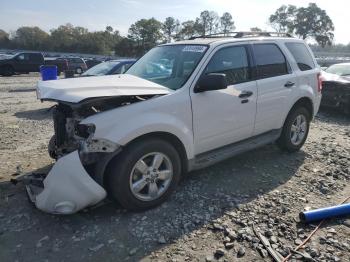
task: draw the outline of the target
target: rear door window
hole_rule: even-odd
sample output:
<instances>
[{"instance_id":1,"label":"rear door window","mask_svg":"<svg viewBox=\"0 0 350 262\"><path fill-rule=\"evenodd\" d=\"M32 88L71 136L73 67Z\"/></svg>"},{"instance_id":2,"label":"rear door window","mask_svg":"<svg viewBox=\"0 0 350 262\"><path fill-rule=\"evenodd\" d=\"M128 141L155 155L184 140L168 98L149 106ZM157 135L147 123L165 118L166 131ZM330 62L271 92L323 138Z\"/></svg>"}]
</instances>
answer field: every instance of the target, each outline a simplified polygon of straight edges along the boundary
<instances>
[{"instance_id":1,"label":"rear door window","mask_svg":"<svg viewBox=\"0 0 350 262\"><path fill-rule=\"evenodd\" d=\"M305 71L310 70L315 68L315 65L312 57L309 51L303 43L285 43L286 46L293 56L296 61L298 66L301 71Z\"/></svg>"},{"instance_id":2,"label":"rear door window","mask_svg":"<svg viewBox=\"0 0 350 262\"><path fill-rule=\"evenodd\" d=\"M230 47L226 47L221 49L217 51L211 59L206 68L205 74L214 73L222 73L226 75L227 83L230 85L246 82L252 80L251 76L251 72L247 52L245 46L234 46Z\"/></svg>"},{"instance_id":3,"label":"rear door window","mask_svg":"<svg viewBox=\"0 0 350 262\"><path fill-rule=\"evenodd\" d=\"M261 79L279 76L289 74L288 65L285 56L276 44L254 44L253 46L255 58L257 69L257 79Z\"/></svg>"},{"instance_id":4,"label":"rear door window","mask_svg":"<svg viewBox=\"0 0 350 262\"><path fill-rule=\"evenodd\" d=\"M34 62L42 62L42 56L39 54L30 54L29 59Z\"/></svg>"}]
</instances>

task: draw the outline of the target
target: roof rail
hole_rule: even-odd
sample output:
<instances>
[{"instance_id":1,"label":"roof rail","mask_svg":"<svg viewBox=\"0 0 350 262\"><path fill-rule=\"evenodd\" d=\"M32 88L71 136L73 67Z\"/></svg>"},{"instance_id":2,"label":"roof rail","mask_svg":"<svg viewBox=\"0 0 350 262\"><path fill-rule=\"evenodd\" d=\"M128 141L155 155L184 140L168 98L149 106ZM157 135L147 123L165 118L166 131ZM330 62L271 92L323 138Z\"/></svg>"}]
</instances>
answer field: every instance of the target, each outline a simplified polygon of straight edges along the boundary
<instances>
[{"instance_id":1,"label":"roof rail","mask_svg":"<svg viewBox=\"0 0 350 262\"><path fill-rule=\"evenodd\" d=\"M292 35L288 33L274 32L262 32L244 31L240 31L238 32L234 32L218 33L206 35L198 36L193 36L188 39L191 40L192 40L200 38L214 38L231 37L235 38L254 37L293 37Z\"/></svg>"}]
</instances>

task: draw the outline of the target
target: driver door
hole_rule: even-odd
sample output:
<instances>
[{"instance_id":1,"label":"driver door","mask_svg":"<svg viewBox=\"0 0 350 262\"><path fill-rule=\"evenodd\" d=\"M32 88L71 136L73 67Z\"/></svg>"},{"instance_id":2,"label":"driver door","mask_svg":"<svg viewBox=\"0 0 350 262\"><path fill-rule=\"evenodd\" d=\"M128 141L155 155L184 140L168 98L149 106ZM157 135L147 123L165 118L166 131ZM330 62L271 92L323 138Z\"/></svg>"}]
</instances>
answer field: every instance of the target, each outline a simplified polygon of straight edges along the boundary
<instances>
[{"instance_id":1,"label":"driver door","mask_svg":"<svg viewBox=\"0 0 350 262\"><path fill-rule=\"evenodd\" d=\"M224 73L227 79L228 85L227 89L208 91L197 93L191 92L195 153L196 155L251 137L253 132L256 112L257 92L257 85L252 76L251 64L248 45L230 45L218 49L210 59L203 73L203 74L214 73Z\"/></svg>"}]
</instances>

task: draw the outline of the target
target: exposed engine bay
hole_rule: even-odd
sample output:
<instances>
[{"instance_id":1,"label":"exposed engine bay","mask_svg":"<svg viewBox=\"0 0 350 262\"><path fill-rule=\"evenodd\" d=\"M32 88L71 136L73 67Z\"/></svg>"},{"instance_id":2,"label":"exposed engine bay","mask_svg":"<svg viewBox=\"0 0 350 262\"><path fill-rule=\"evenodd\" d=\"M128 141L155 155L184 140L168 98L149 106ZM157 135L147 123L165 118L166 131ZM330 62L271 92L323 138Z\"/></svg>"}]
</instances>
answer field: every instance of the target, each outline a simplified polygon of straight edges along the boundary
<instances>
[{"instance_id":1,"label":"exposed engine bay","mask_svg":"<svg viewBox=\"0 0 350 262\"><path fill-rule=\"evenodd\" d=\"M89 140L94 131L94 126L82 125L78 123L85 118L92 115L119 107L146 100L155 96L153 95L150 96L133 96L111 97L101 97L93 99L89 99L78 104L61 102L53 107L54 135L50 141L48 150L51 157L57 159L75 150L79 149L91 152L111 152L112 146L106 141L100 141L98 144L96 140Z\"/></svg>"},{"instance_id":2,"label":"exposed engine bay","mask_svg":"<svg viewBox=\"0 0 350 262\"><path fill-rule=\"evenodd\" d=\"M104 120L102 113L108 111L113 112L116 108L131 106L135 103L171 93L170 89L147 80L131 75L125 74L121 75L114 75L94 77L65 79L48 81L38 81L37 98L43 101L52 101L57 103L53 108L54 134L50 141L48 150L51 157L57 160L48 174L42 174L38 177L34 174L23 176L29 198L40 210L55 214L71 214L89 206L94 205L106 198L107 193L104 187L104 174L108 164L113 158L122 151L122 146L104 136L95 136L99 130L95 124L83 122L89 117L94 117L99 113Z\"/></svg>"}]
</instances>

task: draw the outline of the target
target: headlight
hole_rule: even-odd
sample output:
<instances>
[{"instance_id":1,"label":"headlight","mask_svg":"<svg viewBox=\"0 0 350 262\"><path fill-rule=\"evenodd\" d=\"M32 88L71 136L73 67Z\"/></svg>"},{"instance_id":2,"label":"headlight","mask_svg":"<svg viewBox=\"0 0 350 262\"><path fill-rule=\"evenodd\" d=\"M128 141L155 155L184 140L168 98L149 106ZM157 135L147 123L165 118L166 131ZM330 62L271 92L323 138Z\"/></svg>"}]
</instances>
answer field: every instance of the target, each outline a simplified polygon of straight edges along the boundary
<instances>
[{"instance_id":1,"label":"headlight","mask_svg":"<svg viewBox=\"0 0 350 262\"><path fill-rule=\"evenodd\" d=\"M75 133L76 135L87 139L89 137L93 134L95 133L96 128L94 124L77 124L75 129Z\"/></svg>"}]
</instances>

